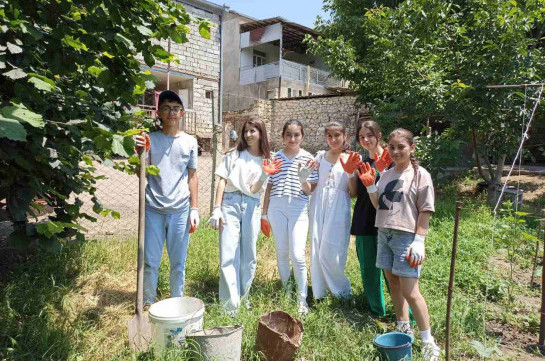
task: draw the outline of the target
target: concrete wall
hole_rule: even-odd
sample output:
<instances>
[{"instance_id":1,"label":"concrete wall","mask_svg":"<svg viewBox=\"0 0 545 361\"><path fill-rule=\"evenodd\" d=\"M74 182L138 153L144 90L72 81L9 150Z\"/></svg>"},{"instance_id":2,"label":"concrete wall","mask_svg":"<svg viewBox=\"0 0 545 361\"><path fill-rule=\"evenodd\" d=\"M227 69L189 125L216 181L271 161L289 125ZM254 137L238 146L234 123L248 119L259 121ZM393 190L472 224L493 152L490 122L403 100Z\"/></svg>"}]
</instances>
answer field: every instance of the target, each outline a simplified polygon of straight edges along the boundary
<instances>
[{"instance_id":1,"label":"concrete wall","mask_svg":"<svg viewBox=\"0 0 545 361\"><path fill-rule=\"evenodd\" d=\"M355 96L333 96L321 97L317 96L298 99L280 99L256 101L252 107L246 110L240 111L224 112L223 117L224 152L235 144L229 141L229 133L231 129L236 129L240 137L240 129L246 120L260 118L266 123L269 140L273 150L277 150L283 147L281 135L282 127L287 120L294 119L300 120L303 124L305 133L302 147L313 153L327 149L324 133L326 124L332 121L338 121L344 124L347 128L350 143L353 143L356 121L358 112L364 114L365 108L355 108Z\"/></svg>"}]
</instances>

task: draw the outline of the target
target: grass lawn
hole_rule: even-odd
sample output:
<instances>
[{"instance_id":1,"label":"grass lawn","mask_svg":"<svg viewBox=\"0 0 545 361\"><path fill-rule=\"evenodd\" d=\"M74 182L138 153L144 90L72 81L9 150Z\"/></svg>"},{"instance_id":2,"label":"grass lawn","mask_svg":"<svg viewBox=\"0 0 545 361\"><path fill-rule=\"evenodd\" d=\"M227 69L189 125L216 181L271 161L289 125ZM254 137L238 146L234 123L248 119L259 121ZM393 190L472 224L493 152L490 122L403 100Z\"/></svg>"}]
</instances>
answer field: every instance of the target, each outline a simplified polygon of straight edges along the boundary
<instances>
[{"instance_id":1,"label":"grass lawn","mask_svg":"<svg viewBox=\"0 0 545 361\"><path fill-rule=\"evenodd\" d=\"M133 316L136 272L136 240L114 240L67 243L59 254L39 253L14 268L0 287L0 360L155 360L153 353L133 355L128 348L127 321ZM488 346L494 345L499 338L489 331L488 324L493 322L524 332L537 333L538 314L516 315L517 298L514 294L534 297L540 292L520 282L510 282L503 269L495 266L490 260L504 258L499 242L491 243L492 214L481 198L465 199L461 218L455 292L453 302L451 334L451 354L453 359L481 359L469 342L486 340ZM240 323L244 324L243 343L243 360L258 359L254 349L258 317L263 313L280 309L296 315L296 299L283 294L277 271L273 241L262 238L258 241L258 269L251 293L252 311L243 309L234 320L222 313L217 303L218 281L218 236L215 231L202 227L192 236L187 263L186 295L201 298L207 306L204 321L205 328ZM347 274L352 283L354 298L350 301L342 302L330 297L312 307L310 313L302 319L305 328L303 342L296 356L297 360L372 360L377 358L371 341L376 334L393 329L395 318L388 298L389 315L377 321L371 318L365 303L356 252L352 241L349 252ZM451 185L437 192L437 206L427 242L427 257L423 269L421 288L429 306L433 331L440 344L444 346L446 301L452 241L456 187ZM528 272L535 243L516 247L517 267L523 272ZM168 297L168 264L165 253L159 280L159 299ZM176 351L166 355L164 359L185 359L184 352ZM419 360L419 341L417 336L414 359Z\"/></svg>"}]
</instances>

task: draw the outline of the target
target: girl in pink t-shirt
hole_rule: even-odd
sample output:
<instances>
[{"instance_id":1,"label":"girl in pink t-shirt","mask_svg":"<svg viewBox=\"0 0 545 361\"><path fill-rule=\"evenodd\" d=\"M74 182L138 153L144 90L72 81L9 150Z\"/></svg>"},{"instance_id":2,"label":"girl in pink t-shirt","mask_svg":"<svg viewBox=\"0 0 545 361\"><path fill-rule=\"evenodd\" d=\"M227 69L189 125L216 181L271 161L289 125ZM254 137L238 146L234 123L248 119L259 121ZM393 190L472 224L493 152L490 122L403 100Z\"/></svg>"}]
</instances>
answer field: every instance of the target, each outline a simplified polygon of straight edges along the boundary
<instances>
[{"instance_id":1,"label":"girl in pink t-shirt","mask_svg":"<svg viewBox=\"0 0 545 361\"><path fill-rule=\"evenodd\" d=\"M383 269L390 287L390 292L398 322L405 325L404 332L412 334L409 323L409 305L419 329L422 340L422 352L425 360L436 361L441 353L431 333L429 315L427 304L419 290L420 267L425 257L425 238L428 232L430 215L434 210L434 193L431 177L425 169L419 166L414 154L415 146L412 132L401 128L393 131L388 138L388 149L395 166L382 174L377 186L375 186L376 171L367 163L363 163L357 172L360 179L366 187L373 205L377 208L376 223L378 230L377 267Z\"/></svg>"}]
</instances>

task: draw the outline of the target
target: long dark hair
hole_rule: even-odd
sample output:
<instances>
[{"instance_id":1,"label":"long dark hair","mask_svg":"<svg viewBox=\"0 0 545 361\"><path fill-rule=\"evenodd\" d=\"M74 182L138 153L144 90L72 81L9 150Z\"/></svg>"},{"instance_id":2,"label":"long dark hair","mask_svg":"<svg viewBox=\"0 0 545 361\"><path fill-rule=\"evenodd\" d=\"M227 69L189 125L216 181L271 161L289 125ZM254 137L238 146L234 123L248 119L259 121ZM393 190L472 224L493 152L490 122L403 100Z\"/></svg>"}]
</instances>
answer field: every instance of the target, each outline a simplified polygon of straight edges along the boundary
<instances>
[{"instance_id":1,"label":"long dark hair","mask_svg":"<svg viewBox=\"0 0 545 361\"><path fill-rule=\"evenodd\" d=\"M237 147L238 152L246 150L248 147L244 134L247 126L253 126L259 130L260 134L260 140L259 147L262 154L261 154L264 158L269 159L270 157L270 149L265 123L260 119L252 119L245 122L242 127Z\"/></svg>"},{"instance_id":2,"label":"long dark hair","mask_svg":"<svg viewBox=\"0 0 545 361\"><path fill-rule=\"evenodd\" d=\"M402 128L397 128L391 132L388 139L389 141L393 138L395 137L399 137L405 139L411 147L414 143L414 136L412 132L406 129ZM415 179L417 174L419 163L414 154L414 152L410 152L410 161L414 170Z\"/></svg>"},{"instance_id":3,"label":"long dark hair","mask_svg":"<svg viewBox=\"0 0 545 361\"><path fill-rule=\"evenodd\" d=\"M294 119L288 120L284 123L284 125L282 131L282 139L284 136L288 126L293 125L295 125L299 127L301 132L301 135L304 136L304 131L302 123L299 120Z\"/></svg>"},{"instance_id":4,"label":"long dark hair","mask_svg":"<svg viewBox=\"0 0 545 361\"><path fill-rule=\"evenodd\" d=\"M327 131L332 128L341 128L341 130L346 136L346 127L343 123L336 121L332 121L327 124L326 125L324 131L324 135L327 134ZM347 141L347 139L346 138L343 142L343 152L348 152L349 148L350 150L350 145Z\"/></svg>"},{"instance_id":5,"label":"long dark hair","mask_svg":"<svg viewBox=\"0 0 545 361\"><path fill-rule=\"evenodd\" d=\"M355 140L356 144L359 144L359 132L360 132L362 128L364 128L368 129L371 133L377 140L377 146L380 145L384 148L384 143L380 140L382 140L382 132L380 127L378 123L374 121L370 120L366 120L362 119L359 123L356 130L355 135Z\"/></svg>"}]
</instances>

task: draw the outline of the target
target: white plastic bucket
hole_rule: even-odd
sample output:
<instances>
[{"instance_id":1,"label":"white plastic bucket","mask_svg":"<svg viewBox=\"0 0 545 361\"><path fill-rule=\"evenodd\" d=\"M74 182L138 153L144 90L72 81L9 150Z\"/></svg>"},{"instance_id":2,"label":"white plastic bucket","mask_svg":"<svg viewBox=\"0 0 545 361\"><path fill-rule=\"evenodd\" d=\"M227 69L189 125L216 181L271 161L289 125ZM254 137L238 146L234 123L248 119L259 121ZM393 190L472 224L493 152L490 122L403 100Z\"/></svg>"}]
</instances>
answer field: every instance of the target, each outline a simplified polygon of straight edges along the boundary
<instances>
[{"instance_id":1,"label":"white plastic bucket","mask_svg":"<svg viewBox=\"0 0 545 361\"><path fill-rule=\"evenodd\" d=\"M205 309L204 303L200 299L191 297L176 297L163 300L153 304L149 310L149 318L151 325L152 337L153 345L156 351L160 353L167 347L172 346L180 346L184 343L186 334L203 329L203 317Z\"/></svg>"}]
</instances>

